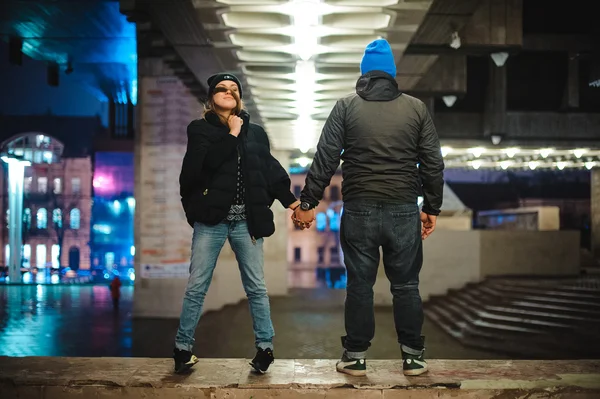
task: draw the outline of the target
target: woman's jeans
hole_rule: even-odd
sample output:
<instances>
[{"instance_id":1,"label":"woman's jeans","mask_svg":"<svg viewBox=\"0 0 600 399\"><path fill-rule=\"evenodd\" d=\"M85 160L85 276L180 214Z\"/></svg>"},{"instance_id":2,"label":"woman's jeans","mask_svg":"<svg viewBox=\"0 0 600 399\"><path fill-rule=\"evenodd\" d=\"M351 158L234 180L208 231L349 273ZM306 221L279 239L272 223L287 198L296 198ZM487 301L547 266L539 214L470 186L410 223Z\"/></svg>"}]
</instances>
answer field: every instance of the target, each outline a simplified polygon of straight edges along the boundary
<instances>
[{"instance_id":1,"label":"woman's jeans","mask_svg":"<svg viewBox=\"0 0 600 399\"><path fill-rule=\"evenodd\" d=\"M205 297L211 282L217 259L226 240L228 239L238 262L242 283L249 302L255 336L255 346L262 349L273 348L272 342L274 331L270 315L270 306L264 276L263 239L257 239L254 243L249 233L246 221L223 222L214 226L197 223L194 226L189 280L186 288L180 322L175 341L176 348L181 350L192 351L194 343L194 334L201 315Z\"/></svg>"}]
</instances>

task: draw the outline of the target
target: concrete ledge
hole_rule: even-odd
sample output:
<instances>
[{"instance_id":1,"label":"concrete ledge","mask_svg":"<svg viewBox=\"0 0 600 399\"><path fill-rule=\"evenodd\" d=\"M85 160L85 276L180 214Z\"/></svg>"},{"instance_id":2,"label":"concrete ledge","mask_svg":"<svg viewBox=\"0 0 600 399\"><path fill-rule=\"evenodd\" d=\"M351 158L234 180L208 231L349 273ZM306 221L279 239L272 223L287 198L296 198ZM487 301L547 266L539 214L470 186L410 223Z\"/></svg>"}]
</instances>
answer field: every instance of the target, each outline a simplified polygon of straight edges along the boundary
<instances>
[{"instance_id":1,"label":"concrete ledge","mask_svg":"<svg viewBox=\"0 0 600 399\"><path fill-rule=\"evenodd\" d=\"M246 359L202 359L189 375L172 375L172 360L139 358L75 358L43 357L16 358L0 357L0 398L38 399L105 398L111 397L128 398L204 398L216 399L325 398L330 399L351 397L364 399L429 398L600 398L600 360L570 361L500 361L430 360L430 372L423 376L406 378L401 371L401 362L392 360L369 360L367 377L353 377L335 372L335 360L277 360L266 376L253 373Z\"/></svg>"}]
</instances>

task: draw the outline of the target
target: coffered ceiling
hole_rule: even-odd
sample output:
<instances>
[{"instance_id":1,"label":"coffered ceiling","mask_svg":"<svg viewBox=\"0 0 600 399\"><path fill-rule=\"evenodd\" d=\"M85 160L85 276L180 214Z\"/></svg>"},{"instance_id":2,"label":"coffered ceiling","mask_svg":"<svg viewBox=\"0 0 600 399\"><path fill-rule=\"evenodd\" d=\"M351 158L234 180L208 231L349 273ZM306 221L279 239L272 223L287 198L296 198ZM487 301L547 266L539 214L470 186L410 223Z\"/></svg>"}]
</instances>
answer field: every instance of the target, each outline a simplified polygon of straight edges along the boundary
<instances>
[{"instance_id":1,"label":"coffered ceiling","mask_svg":"<svg viewBox=\"0 0 600 399\"><path fill-rule=\"evenodd\" d=\"M314 148L324 121L338 98L353 92L356 81L360 75L360 63L366 44L378 38L387 38L390 42L398 64L405 50L430 8L432 0L207 0L194 0L194 4L205 31L224 63L243 76L250 104L258 112L276 148L297 149L306 152Z\"/></svg>"}]
</instances>

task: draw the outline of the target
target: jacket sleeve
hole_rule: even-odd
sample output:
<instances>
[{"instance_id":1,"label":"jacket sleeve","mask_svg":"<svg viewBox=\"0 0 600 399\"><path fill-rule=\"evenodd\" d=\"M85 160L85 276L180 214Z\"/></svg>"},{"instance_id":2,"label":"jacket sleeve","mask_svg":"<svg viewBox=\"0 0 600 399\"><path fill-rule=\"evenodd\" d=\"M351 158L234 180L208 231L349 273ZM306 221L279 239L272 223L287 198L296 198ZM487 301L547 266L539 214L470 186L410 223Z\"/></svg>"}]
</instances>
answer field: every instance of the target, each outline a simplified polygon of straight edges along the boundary
<instances>
[{"instance_id":1,"label":"jacket sleeve","mask_svg":"<svg viewBox=\"0 0 600 399\"><path fill-rule=\"evenodd\" d=\"M181 172L179 177L180 189L180 194L185 209L185 200L191 193L200 180L201 174L203 170L203 166L209 147L209 143L199 131L198 121L194 121L188 125L187 132L187 136L188 140L187 145L186 152L183 159Z\"/></svg>"},{"instance_id":2,"label":"jacket sleeve","mask_svg":"<svg viewBox=\"0 0 600 399\"><path fill-rule=\"evenodd\" d=\"M420 111L421 121L421 128L419 136L418 148L419 170L419 174L421 181L424 199L422 209L424 213L437 216L440 213L443 199L443 192L444 182L443 177L444 163L438 136L432 119L424 103L423 103Z\"/></svg>"},{"instance_id":3,"label":"jacket sleeve","mask_svg":"<svg viewBox=\"0 0 600 399\"><path fill-rule=\"evenodd\" d=\"M278 200L284 208L287 208L296 201L296 197L291 191L291 180L287 172L276 158L271 153L269 140L267 135L263 129L264 139L269 151L267 162L268 186L269 193L271 197Z\"/></svg>"},{"instance_id":4,"label":"jacket sleeve","mask_svg":"<svg viewBox=\"0 0 600 399\"><path fill-rule=\"evenodd\" d=\"M344 127L345 111L344 107L339 100L334 107L324 126L317 146L317 150L305 181L305 186L301 194L301 201L306 202L316 207L323 196L325 188L329 185L332 177L335 173L339 165L342 151L344 146Z\"/></svg>"}]
</instances>

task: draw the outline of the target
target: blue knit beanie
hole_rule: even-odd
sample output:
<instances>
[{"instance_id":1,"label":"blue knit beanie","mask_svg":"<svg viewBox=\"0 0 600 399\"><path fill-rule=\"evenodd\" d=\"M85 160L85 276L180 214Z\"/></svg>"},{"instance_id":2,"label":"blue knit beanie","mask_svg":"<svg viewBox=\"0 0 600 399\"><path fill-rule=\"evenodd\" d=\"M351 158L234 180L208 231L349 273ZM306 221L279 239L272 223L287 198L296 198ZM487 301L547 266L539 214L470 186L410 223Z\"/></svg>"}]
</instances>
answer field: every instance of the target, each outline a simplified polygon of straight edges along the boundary
<instances>
[{"instance_id":1,"label":"blue knit beanie","mask_svg":"<svg viewBox=\"0 0 600 399\"><path fill-rule=\"evenodd\" d=\"M366 48L360 66L362 75L374 70L383 71L394 77L396 76L396 66L394 56L387 40L383 39L378 39L368 44Z\"/></svg>"}]
</instances>

